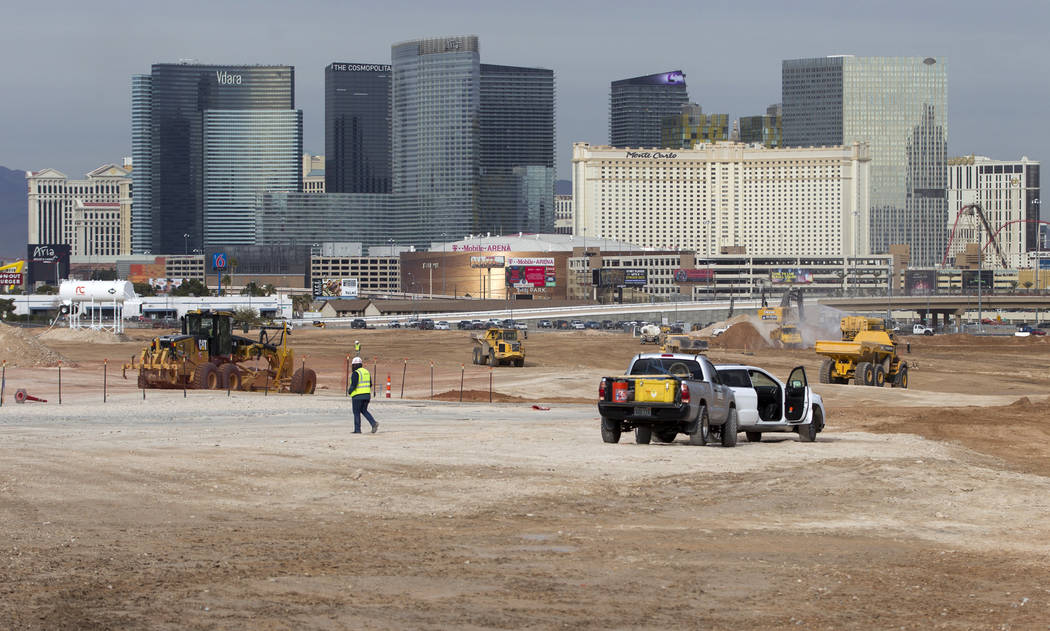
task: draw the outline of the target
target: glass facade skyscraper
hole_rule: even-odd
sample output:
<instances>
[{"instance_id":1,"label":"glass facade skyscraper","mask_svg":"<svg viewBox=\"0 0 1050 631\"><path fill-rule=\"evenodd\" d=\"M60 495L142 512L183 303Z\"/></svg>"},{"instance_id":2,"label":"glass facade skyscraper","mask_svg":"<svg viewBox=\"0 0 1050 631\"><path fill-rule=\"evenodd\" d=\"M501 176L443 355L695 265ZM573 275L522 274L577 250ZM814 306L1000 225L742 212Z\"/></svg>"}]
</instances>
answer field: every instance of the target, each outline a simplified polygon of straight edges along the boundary
<instances>
[{"instance_id":1,"label":"glass facade skyscraper","mask_svg":"<svg viewBox=\"0 0 1050 631\"><path fill-rule=\"evenodd\" d=\"M768 148L776 148L782 146L782 109L780 103L768 107L765 115L742 117L738 120L739 128L739 142L751 144L761 144Z\"/></svg>"},{"instance_id":2,"label":"glass facade skyscraper","mask_svg":"<svg viewBox=\"0 0 1050 631\"><path fill-rule=\"evenodd\" d=\"M554 72L548 69L482 64L480 68L479 214L474 231L498 234L513 232L552 232L554 225L553 198L554 166Z\"/></svg>"},{"instance_id":3,"label":"glass facade skyscraper","mask_svg":"<svg viewBox=\"0 0 1050 631\"><path fill-rule=\"evenodd\" d=\"M255 243L255 211L258 195L265 191L299 192L302 187L302 171L300 164L302 153L302 112L295 110L209 110L204 113L203 147L204 165L204 247L218 247L224 245L251 245Z\"/></svg>"},{"instance_id":4,"label":"glass facade skyscraper","mask_svg":"<svg viewBox=\"0 0 1050 631\"><path fill-rule=\"evenodd\" d=\"M417 219L421 233L429 235L447 234L461 236L471 232L479 217L477 178L479 167L479 149L480 65L478 38L472 35L415 40L392 45L393 86L391 123L393 158L393 193L414 196L417 207Z\"/></svg>"},{"instance_id":5,"label":"glass facade skyscraper","mask_svg":"<svg viewBox=\"0 0 1050 631\"><path fill-rule=\"evenodd\" d=\"M842 56L811 59L785 60L782 65L783 141L785 146L826 146L868 142L871 148L870 233L872 253L888 253L890 244L909 244L911 265L934 265L942 259L947 237L946 161L948 132L947 109L947 63L943 57L862 57Z\"/></svg>"},{"instance_id":6,"label":"glass facade skyscraper","mask_svg":"<svg viewBox=\"0 0 1050 631\"><path fill-rule=\"evenodd\" d=\"M325 68L325 187L327 192L342 193L390 193L392 189L391 164L391 85L392 67L388 64L368 64L335 62Z\"/></svg>"},{"instance_id":7,"label":"glass facade skyscraper","mask_svg":"<svg viewBox=\"0 0 1050 631\"><path fill-rule=\"evenodd\" d=\"M663 148L686 149L691 149L697 144L711 143L728 140L729 131L728 124L728 114L704 114L700 105L692 103L681 106L680 112L673 115L665 116L661 122L661 141L658 146Z\"/></svg>"},{"instance_id":8,"label":"glass facade skyscraper","mask_svg":"<svg viewBox=\"0 0 1050 631\"><path fill-rule=\"evenodd\" d=\"M661 122L664 117L679 114L681 107L689 102L684 73L680 70L614 81L611 85L610 104L610 145L616 147L652 148L661 147Z\"/></svg>"},{"instance_id":9,"label":"glass facade skyscraper","mask_svg":"<svg viewBox=\"0 0 1050 631\"><path fill-rule=\"evenodd\" d=\"M151 75L134 76L132 86L132 138L135 184L133 249L137 254L148 250L157 253L183 252L187 241L194 247L204 247L205 167L204 150L206 113L227 110L294 110L294 69L289 66L240 66L185 64L153 64ZM293 156L292 167L298 169L301 156ZM139 190L143 191L143 204L139 205Z\"/></svg>"}]
</instances>

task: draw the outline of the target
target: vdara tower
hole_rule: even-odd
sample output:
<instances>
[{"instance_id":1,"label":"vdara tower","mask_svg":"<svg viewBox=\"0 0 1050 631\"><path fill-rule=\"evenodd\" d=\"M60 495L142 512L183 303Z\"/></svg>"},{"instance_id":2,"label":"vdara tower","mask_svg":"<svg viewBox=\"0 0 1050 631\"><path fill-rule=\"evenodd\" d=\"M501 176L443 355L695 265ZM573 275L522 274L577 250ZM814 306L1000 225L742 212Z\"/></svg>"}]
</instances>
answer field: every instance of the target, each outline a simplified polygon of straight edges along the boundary
<instances>
[{"instance_id":1,"label":"vdara tower","mask_svg":"<svg viewBox=\"0 0 1050 631\"><path fill-rule=\"evenodd\" d=\"M202 249L219 245L255 243L255 208L261 191L301 191L302 113L294 104L294 68L290 66L176 64L154 64L149 75L135 75L132 80L132 141L134 192L132 211L132 252L181 253L187 248Z\"/></svg>"}]
</instances>

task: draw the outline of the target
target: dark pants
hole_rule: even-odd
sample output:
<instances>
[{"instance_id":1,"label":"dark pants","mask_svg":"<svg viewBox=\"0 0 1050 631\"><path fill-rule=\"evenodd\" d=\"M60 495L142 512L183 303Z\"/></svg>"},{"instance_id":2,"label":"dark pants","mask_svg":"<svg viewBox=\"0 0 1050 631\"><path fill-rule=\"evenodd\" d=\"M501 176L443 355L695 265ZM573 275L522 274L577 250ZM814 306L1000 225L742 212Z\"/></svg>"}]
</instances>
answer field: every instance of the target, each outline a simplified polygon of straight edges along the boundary
<instances>
[{"instance_id":1,"label":"dark pants","mask_svg":"<svg viewBox=\"0 0 1050 631\"><path fill-rule=\"evenodd\" d=\"M376 422L372 415L368 412L367 408L371 398L371 395L357 395L352 398L352 407L354 419L354 432L361 432L361 415L363 414L370 424L374 427Z\"/></svg>"}]
</instances>

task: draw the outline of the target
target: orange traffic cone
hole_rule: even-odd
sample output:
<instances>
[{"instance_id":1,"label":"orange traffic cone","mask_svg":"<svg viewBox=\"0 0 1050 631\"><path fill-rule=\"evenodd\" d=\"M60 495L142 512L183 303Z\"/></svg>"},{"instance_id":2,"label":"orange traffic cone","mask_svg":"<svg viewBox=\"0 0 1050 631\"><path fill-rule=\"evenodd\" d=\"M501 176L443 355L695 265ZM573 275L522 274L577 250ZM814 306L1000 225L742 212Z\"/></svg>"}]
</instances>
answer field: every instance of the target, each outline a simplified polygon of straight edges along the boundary
<instances>
[{"instance_id":1,"label":"orange traffic cone","mask_svg":"<svg viewBox=\"0 0 1050 631\"><path fill-rule=\"evenodd\" d=\"M389 372L388 375L386 385L386 398L391 398L391 378Z\"/></svg>"}]
</instances>

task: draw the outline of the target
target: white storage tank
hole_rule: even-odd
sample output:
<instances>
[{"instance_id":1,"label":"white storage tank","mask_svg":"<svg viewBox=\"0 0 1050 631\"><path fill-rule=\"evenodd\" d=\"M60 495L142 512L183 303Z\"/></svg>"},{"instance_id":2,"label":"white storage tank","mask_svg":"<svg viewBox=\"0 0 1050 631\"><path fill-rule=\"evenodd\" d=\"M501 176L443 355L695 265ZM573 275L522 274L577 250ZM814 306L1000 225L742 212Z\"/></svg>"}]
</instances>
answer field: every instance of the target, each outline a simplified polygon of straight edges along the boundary
<instances>
[{"instance_id":1,"label":"white storage tank","mask_svg":"<svg viewBox=\"0 0 1050 631\"><path fill-rule=\"evenodd\" d=\"M115 281L62 281L59 290L59 296L62 301L77 302L113 302L122 303L126 300L137 297L131 282L123 280Z\"/></svg>"}]
</instances>

